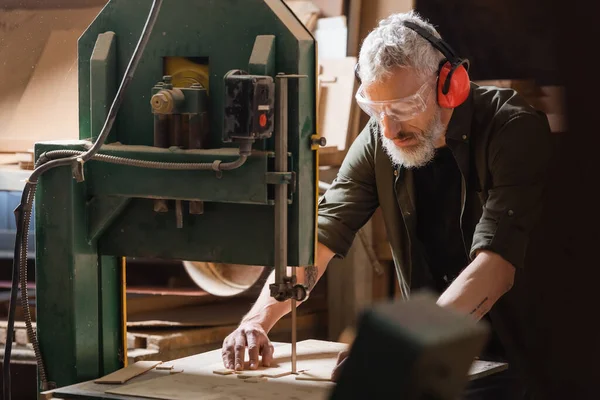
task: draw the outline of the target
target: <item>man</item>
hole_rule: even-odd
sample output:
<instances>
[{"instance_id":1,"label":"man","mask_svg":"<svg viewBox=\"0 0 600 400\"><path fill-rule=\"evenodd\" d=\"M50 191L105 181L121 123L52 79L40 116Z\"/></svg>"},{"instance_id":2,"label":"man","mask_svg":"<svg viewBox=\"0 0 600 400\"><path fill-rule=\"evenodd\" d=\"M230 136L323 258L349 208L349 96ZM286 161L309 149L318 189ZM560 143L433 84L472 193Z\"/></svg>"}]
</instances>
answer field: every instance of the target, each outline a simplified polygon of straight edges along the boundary
<instances>
[{"instance_id":1,"label":"man","mask_svg":"<svg viewBox=\"0 0 600 400\"><path fill-rule=\"evenodd\" d=\"M369 219L377 207L381 207L402 291L406 298L412 290L427 287L440 292L438 304L471 315L474 319L488 318L494 334L481 358L509 361L509 371L472 383L467 398L530 398L548 377L539 367L536 357L543 352L541 339L534 337L532 328L545 329L544 321L536 319L535 301L529 301L527 294L534 296L534 278L528 269L534 247L542 243L538 235L548 169L553 152L552 135L545 115L535 110L513 90L478 86L470 82L465 65L440 38L434 28L413 12L390 16L368 35L361 48L357 73L361 82L357 95L357 103L372 119L352 145L331 188L320 198L318 221L319 228L316 267L298 268L298 278L312 289L333 257L344 257L352 244L355 234ZM259 298L237 329L225 339L223 346L224 367L240 369L243 365L244 349L248 345L251 369L258 367L259 355L267 367L274 356L267 334L274 324L289 311L289 303L280 303L269 296L268 282Z\"/></svg>"}]
</instances>

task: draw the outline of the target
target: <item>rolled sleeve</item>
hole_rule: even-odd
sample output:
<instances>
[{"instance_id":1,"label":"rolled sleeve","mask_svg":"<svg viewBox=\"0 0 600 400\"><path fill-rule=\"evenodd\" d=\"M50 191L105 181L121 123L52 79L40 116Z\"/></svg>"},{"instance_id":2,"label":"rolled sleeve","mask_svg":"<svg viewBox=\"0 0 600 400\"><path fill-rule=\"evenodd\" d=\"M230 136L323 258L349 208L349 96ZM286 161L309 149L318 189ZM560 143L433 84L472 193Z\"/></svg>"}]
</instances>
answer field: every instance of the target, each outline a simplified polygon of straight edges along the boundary
<instances>
[{"instance_id":1,"label":"rolled sleeve","mask_svg":"<svg viewBox=\"0 0 600 400\"><path fill-rule=\"evenodd\" d=\"M483 207L483 213L476 227L470 254L473 260L478 250L489 250L498 254L517 268L523 268L531 232L540 218L544 204L544 196L550 163L553 153L553 138L545 116L530 114L521 114L508 121L492 138L489 145L489 170L493 184L487 195L487 199Z\"/></svg>"},{"instance_id":2,"label":"rolled sleeve","mask_svg":"<svg viewBox=\"0 0 600 400\"><path fill-rule=\"evenodd\" d=\"M378 206L378 199L376 186L373 155L374 151L374 141L378 139L370 122L351 145L338 173L331 186L319 200L318 217L318 240L334 252L338 258L342 258L346 256L358 231L370 218Z\"/></svg>"}]
</instances>

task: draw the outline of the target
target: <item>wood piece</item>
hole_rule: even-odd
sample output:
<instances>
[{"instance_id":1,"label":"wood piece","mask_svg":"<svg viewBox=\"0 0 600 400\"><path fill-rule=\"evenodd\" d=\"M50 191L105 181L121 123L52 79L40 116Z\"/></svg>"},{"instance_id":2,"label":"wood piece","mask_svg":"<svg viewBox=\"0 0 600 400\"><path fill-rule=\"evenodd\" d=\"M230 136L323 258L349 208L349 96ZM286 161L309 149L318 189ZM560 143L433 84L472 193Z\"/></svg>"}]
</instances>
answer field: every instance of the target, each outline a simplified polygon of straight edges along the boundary
<instances>
[{"instance_id":1,"label":"wood piece","mask_svg":"<svg viewBox=\"0 0 600 400\"><path fill-rule=\"evenodd\" d=\"M283 377L291 374L291 367L288 369L284 367L275 368L271 367L260 367L256 370L249 370L249 366L246 362L245 371L241 373L236 373L236 377L239 379L244 379L256 377L277 378Z\"/></svg>"},{"instance_id":2,"label":"wood piece","mask_svg":"<svg viewBox=\"0 0 600 400\"><path fill-rule=\"evenodd\" d=\"M162 363L156 366L156 369L159 370L171 370L174 368L174 364L169 362L165 362L167 363Z\"/></svg>"},{"instance_id":3,"label":"wood piece","mask_svg":"<svg viewBox=\"0 0 600 400\"><path fill-rule=\"evenodd\" d=\"M268 381L268 378L264 377L253 377L251 378L245 379L244 382L249 383L255 383L264 382Z\"/></svg>"},{"instance_id":4,"label":"wood piece","mask_svg":"<svg viewBox=\"0 0 600 400\"><path fill-rule=\"evenodd\" d=\"M51 32L46 46L31 78L15 111L8 129L0 137L0 147L3 151L26 152L34 147L35 142L46 140L78 139L79 135L78 114L78 79L77 56L77 40L81 34L81 30L61 30Z\"/></svg>"},{"instance_id":5,"label":"wood piece","mask_svg":"<svg viewBox=\"0 0 600 400\"><path fill-rule=\"evenodd\" d=\"M226 368L221 368L223 369L219 369L213 370L213 373L220 375L230 375L235 373L235 370L228 369Z\"/></svg>"},{"instance_id":6,"label":"wood piece","mask_svg":"<svg viewBox=\"0 0 600 400\"><path fill-rule=\"evenodd\" d=\"M469 379L472 380L478 379L492 374L506 370L508 367L508 363L480 360L476 359L471 366L469 372Z\"/></svg>"},{"instance_id":7,"label":"wood piece","mask_svg":"<svg viewBox=\"0 0 600 400\"><path fill-rule=\"evenodd\" d=\"M294 378L297 380L320 381L331 381L332 371L328 370L316 370L311 371L306 371L302 372Z\"/></svg>"},{"instance_id":8,"label":"wood piece","mask_svg":"<svg viewBox=\"0 0 600 400\"><path fill-rule=\"evenodd\" d=\"M101 378L94 380L95 383L110 384L121 384L126 382L133 378L142 374L152 369L163 362L161 361L140 361L135 363L124 368L118 370Z\"/></svg>"}]
</instances>

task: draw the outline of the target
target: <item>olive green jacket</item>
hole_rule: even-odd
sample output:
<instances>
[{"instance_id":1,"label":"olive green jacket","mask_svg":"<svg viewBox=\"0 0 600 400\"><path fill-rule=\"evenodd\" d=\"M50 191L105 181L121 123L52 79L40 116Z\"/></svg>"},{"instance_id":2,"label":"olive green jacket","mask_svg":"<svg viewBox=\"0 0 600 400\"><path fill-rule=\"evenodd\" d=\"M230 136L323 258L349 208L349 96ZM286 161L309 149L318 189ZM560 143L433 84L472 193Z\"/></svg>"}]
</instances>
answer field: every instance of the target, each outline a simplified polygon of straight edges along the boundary
<instances>
[{"instance_id":1,"label":"olive green jacket","mask_svg":"<svg viewBox=\"0 0 600 400\"><path fill-rule=\"evenodd\" d=\"M468 100L454 110L446 135L446 141L456 158L463 178L462 192L461 228L466 252L472 260L477 249L488 249L501 255L517 268L523 268L532 229L540 217L544 189L554 141L545 115L529 106L514 90L473 85ZM428 269L422 260L416 238L416 224L419 212L415 208L412 170L393 164L383 149L377 123L370 121L351 146L331 187L319 200L318 223L318 240L342 258L346 255L358 230L368 221L377 208L381 207L401 289L406 298L412 289L423 287L428 281Z\"/></svg>"}]
</instances>

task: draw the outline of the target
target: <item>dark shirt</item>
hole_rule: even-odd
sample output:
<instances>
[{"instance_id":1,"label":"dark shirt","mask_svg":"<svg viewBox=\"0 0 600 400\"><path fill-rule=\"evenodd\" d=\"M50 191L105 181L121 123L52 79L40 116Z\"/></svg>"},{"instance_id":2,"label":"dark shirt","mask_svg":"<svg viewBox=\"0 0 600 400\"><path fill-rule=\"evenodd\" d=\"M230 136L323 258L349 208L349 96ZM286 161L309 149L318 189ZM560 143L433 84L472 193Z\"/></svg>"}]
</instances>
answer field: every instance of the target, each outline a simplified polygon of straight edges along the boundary
<instances>
[{"instance_id":1,"label":"dark shirt","mask_svg":"<svg viewBox=\"0 0 600 400\"><path fill-rule=\"evenodd\" d=\"M451 150L447 147L437 149L434 159L425 166L415 169L414 174L415 193L417 216L417 235L423 250L423 256L428 266L432 279L432 288L441 294L469 262L468 255L463 242L460 225L461 203L461 175Z\"/></svg>"},{"instance_id":2,"label":"dark shirt","mask_svg":"<svg viewBox=\"0 0 600 400\"><path fill-rule=\"evenodd\" d=\"M510 363L528 383L533 393L540 394L548 392L548 383L555 372L555 361L548 349L552 346L564 346L558 338L547 333L557 321L546 308L543 296L552 296L541 282L545 273L559 273L548 269L548 264L555 261L547 255L549 250L558 249L554 242L560 243L560 232L548 232L543 227L552 221L552 214L543 213L548 176L556 144L545 115L531 107L525 99L513 90L473 85L469 98L453 112L446 134L446 145L451 149L466 184L461 190L462 214L462 238L471 262L478 250L493 251L515 267L514 286L489 311L493 330L501 339ZM319 200L318 221L318 240L341 258L347 254L358 230L369 220L377 208L381 208L401 290L406 299L413 290L424 286L424 271L428 271L417 245L417 222L421 215L416 209L414 189L414 170L393 164L382 145L378 123L372 119L352 144L331 187Z\"/></svg>"}]
</instances>

